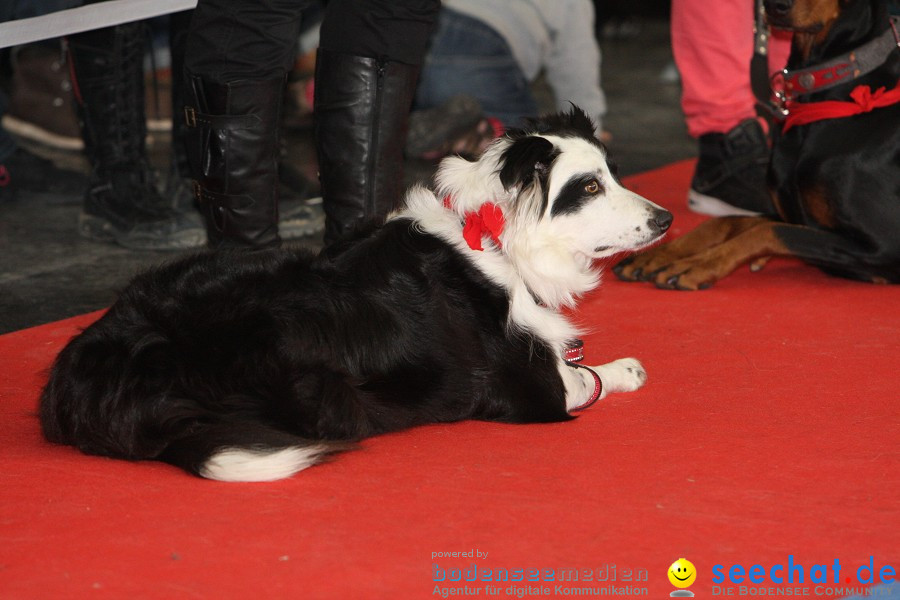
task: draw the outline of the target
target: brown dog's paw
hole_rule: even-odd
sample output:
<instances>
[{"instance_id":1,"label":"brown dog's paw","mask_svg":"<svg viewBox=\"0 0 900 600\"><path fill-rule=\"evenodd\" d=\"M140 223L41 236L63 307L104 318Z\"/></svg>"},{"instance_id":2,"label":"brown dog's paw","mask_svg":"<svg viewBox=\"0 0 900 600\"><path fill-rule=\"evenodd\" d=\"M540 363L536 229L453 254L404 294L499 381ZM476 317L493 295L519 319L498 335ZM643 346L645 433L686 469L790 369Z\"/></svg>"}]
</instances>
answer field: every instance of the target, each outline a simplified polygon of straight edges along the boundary
<instances>
[{"instance_id":1,"label":"brown dog's paw","mask_svg":"<svg viewBox=\"0 0 900 600\"><path fill-rule=\"evenodd\" d=\"M634 269L628 267L634 262L635 258L633 255L622 260L612 267L613 273L620 279L624 281L634 281L638 280L634 276Z\"/></svg>"},{"instance_id":2,"label":"brown dog's paw","mask_svg":"<svg viewBox=\"0 0 900 600\"><path fill-rule=\"evenodd\" d=\"M665 245L627 258L618 263L612 270L619 279L632 282L637 281L653 281L655 274L659 271L667 267L672 261L665 253Z\"/></svg>"},{"instance_id":3,"label":"brown dog's paw","mask_svg":"<svg viewBox=\"0 0 900 600\"><path fill-rule=\"evenodd\" d=\"M701 261L686 259L675 262L654 274L652 281L659 289L686 291L694 291L707 289L720 279L721 275Z\"/></svg>"}]
</instances>

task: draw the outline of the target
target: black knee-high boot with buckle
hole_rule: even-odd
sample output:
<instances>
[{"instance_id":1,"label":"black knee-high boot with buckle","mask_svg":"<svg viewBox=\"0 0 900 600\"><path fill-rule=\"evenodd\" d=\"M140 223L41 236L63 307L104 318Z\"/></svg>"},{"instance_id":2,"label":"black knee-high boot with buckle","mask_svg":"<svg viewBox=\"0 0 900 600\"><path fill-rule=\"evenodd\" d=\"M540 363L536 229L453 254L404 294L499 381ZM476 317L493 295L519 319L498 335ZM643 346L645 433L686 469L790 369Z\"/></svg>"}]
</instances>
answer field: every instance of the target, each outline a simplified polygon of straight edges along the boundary
<instances>
[{"instance_id":1,"label":"black knee-high boot with buckle","mask_svg":"<svg viewBox=\"0 0 900 600\"><path fill-rule=\"evenodd\" d=\"M264 80L240 80L221 83L188 73L185 106L185 119L188 157L195 180L195 193L207 222L209 246L214 249L233 247L246 248L265 248L279 245L277 165L279 156L279 122L285 78L281 76Z\"/></svg>"},{"instance_id":2,"label":"black knee-high boot with buckle","mask_svg":"<svg viewBox=\"0 0 900 600\"><path fill-rule=\"evenodd\" d=\"M132 249L153 250L185 249L203 245L206 234L197 215L176 211L171 202L161 196L156 186L156 176L147 157L144 100L143 57L146 44L146 29L139 22L72 35L68 40L70 65L87 157L91 166L91 176L79 220L79 234L95 240L113 242Z\"/></svg>"},{"instance_id":3,"label":"black knee-high boot with buckle","mask_svg":"<svg viewBox=\"0 0 900 600\"><path fill-rule=\"evenodd\" d=\"M403 152L410 108L420 68L400 62L341 53L320 48L317 55L315 96L314 100L315 128L322 191L326 216L325 243L330 244L351 231L363 222L382 219L399 203L403 189Z\"/></svg>"}]
</instances>

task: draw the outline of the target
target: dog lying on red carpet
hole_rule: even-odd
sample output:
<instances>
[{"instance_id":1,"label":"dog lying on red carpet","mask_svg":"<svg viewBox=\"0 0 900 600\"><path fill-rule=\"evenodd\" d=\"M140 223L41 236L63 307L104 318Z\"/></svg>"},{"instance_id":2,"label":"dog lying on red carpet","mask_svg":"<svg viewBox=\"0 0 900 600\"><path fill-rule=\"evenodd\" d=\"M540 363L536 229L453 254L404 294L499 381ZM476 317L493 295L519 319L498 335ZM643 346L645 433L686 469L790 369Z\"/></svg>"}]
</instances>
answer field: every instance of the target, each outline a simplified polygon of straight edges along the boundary
<instances>
[{"instance_id":1,"label":"dog lying on red carpet","mask_svg":"<svg viewBox=\"0 0 900 600\"><path fill-rule=\"evenodd\" d=\"M900 61L899 19L890 19L886 0L765 0L767 16L772 26L793 31L792 49L779 92L787 114L780 131L775 133L768 180L777 216L723 217L707 221L686 235L646 253L623 260L613 270L626 281L651 281L661 288L692 290L707 288L751 260L756 270L771 256L797 257L834 275L876 283L900 283Z\"/></svg>"},{"instance_id":2,"label":"dog lying on red carpet","mask_svg":"<svg viewBox=\"0 0 900 600\"><path fill-rule=\"evenodd\" d=\"M559 422L610 393L637 390L647 377L638 360L627 358L597 367L582 366L568 351L580 332L559 312L600 283L596 259L650 245L665 234L672 214L620 186L589 118L576 109L542 119L496 140L478 161L445 158L436 174L437 193L421 187L409 191L404 208L377 225L314 256L303 250L203 253L146 272L135 279L106 314L69 343L57 357L41 399L40 420L47 440L75 446L87 453L133 460L162 460L207 478L230 481L265 481L287 477L362 438L427 423L475 419L516 423Z\"/></svg>"}]
</instances>

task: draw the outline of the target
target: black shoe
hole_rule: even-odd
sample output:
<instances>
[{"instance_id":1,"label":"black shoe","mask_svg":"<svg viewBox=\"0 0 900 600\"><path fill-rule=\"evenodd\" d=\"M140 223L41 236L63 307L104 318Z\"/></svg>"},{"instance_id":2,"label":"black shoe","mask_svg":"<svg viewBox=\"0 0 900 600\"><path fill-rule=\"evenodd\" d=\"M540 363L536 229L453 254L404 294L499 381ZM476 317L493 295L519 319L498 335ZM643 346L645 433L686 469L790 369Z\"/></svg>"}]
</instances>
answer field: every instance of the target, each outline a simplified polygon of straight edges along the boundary
<instances>
[{"instance_id":1,"label":"black shoe","mask_svg":"<svg viewBox=\"0 0 900 600\"><path fill-rule=\"evenodd\" d=\"M706 134L699 137L699 157L688 195L688 207L695 212L715 216L772 214L776 211L766 186L766 175L770 152L766 136L759 122L755 119L747 119L725 134L718 133Z\"/></svg>"},{"instance_id":2,"label":"black shoe","mask_svg":"<svg viewBox=\"0 0 900 600\"><path fill-rule=\"evenodd\" d=\"M30 193L63 195L76 197L82 194L88 183L88 179L84 174L59 168L51 161L36 155L20 147L0 164L0 170L5 174L3 178L7 184L0 182L0 186L5 190L4 195L12 199L22 192Z\"/></svg>"},{"instance_id":3,"label":"black shoe","mask_svg":"<svg viewBox=\"0 0 900 600\"><path fill-rule=\"evenodd\" d=\"M106 172L104 177L96 175L85 197L82 211L79 217L78 232L84 237L97 241L114 243L133 250L182 250L200 247L206 244L206 232L199 215L194 211L179 211L174 209L170 200L165 200L159 195L149 169L137 167Z\"/></svg>"}]
</instances>

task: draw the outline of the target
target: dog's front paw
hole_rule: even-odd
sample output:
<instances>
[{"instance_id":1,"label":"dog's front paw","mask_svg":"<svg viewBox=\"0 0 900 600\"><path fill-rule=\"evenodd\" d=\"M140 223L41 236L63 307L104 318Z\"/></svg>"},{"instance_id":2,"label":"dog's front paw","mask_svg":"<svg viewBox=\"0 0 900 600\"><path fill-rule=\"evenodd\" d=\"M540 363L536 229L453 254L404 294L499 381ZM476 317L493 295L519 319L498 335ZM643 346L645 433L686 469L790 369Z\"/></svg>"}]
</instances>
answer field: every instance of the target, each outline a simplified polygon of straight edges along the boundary
<instances>
[{"instance_id":1,"label":"dog's front paw","mask_svg":"<svg viewBox=\"0 0 900 600\"><path fill-rule=\"evenodd\" d=\"M677 253L673 252L672 245L668 243L650 249L643 252L626 258L613 267L613 271L622 281L650 281L656 273L665 268L677 259Z\"/></svg>"},{"instance_id":2,"label":"dog's front paw","mask_svg":"<svg viewBox=\"0 0 900 600\"><path fill-rule=\"evenodd\" d=\"M627 392L634 391L642 387L647 380L647 374L640 362L634 358L624 358L594 368L600 377L603 387L603 395L615 392Z\"/></svg>"},{"instance_id":3,"label":"dog's front paw","mask_svg":"<svg viewBox=\"0 0 900 600\"><path fill-rule=\"evenodd\" d=\"M716 268L716 264L711 264L701 258L689 258L674 262L666 267L655 272L650 280L660 289L666 289L688 291L704 290L710 287L723 276Z\"/></svg>"}]
</instances>

